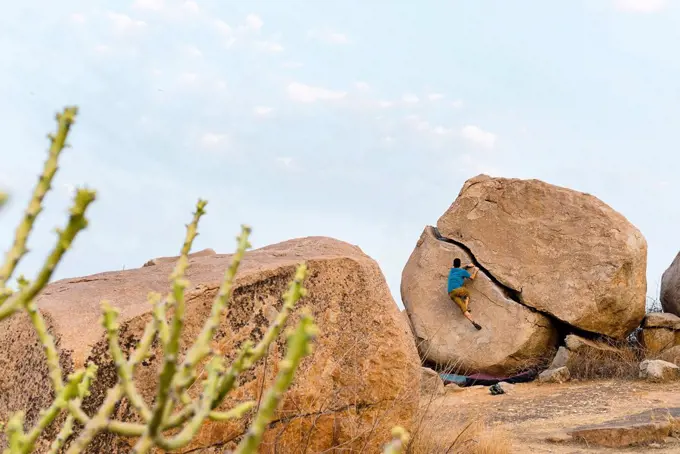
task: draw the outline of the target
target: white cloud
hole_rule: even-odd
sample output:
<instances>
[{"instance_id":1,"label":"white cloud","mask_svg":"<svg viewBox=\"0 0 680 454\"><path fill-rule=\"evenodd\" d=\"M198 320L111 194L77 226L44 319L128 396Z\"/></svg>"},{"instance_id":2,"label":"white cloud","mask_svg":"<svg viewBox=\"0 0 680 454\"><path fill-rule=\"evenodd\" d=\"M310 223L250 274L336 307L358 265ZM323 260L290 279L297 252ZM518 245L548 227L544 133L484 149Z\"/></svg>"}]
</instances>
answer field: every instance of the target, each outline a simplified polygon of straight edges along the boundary
<instances>
[{"instance_id":1,"label":"white cloud","mask_svg":"<svg viewBox=\"0 0 680 454\"><path fill-rule=\"evenodd\" d=\"M262 106L257 106L253 109L253 113L257 116L262 117L268 116L272 113L274 109L272 107Z\"/></svg>"},{"instance_id":2,"label":"white cloud","mask_svg":"<svg viewBox=\"0 0 680 454\"><path fill-rule=\"evenodd\" d=\"M257 15L253 14L249 14L246 18L246 26L247 28L255 31L259 31L262 27L263 26L263 22L261 18Z\"/></svg>"},{"instance_id":3,"label":"white cloud","mask_svg":"<svg viewBox=\"0 0 680 454\"><path fill-rule=\"evenodd\" d=\"M449 128L446 128L442 126L437 126L431 129L434 134L440 135L444 135L449 134L453 131Z\"/></svg>"},{"instance_id":4,"label":"white cloud","mask_svg":"<svg viewBox=\"0 0 680 454\"><path fill-rule=\"evenodd\" d=\"M200 141L202 146L206 148L214 148L220 146L225 145L228 139L227 135L223 134L208 132L202 136Z\"/></svg>"},{"instance_id":5,"label":"white cloud","mask_svg":"<svg viewBox=\"0 0 680 454\"><path fill-rule=\"evenodd\" d=\"M112 12L108 12L107 15L113 24L115 29L121 32L126 32L144 28L147 26L146 22L140 20L136 20L124 14Z\"/></svg>"},{"instance_id":6,"label":"white cloud","mask_svg":"<svg viewBox=\"0 0 680 454\"><path fill-rule=\"evenodd\" d=\"M349 43L349 39L345 34L337 32L330 30L325 29L323 30L310 30L308 33L308 37L316 39L327 43L336 44L345 44Z\"/></svg>"},{"instance_id":7,"label":"white cloud","mask_svg":"<svg viewBox=\"0 0 680 454\"><path fill-rule=\"evenodd\" d=\"M261 41L254 43L257 49L265 52L276 53L281 52L285 49L282 45L274 41Z\"/></svg>"},{"instance_id":8,"label":"white cloud","mask_svg":"<svg viewBox=\"0 0 680 454\"><path fill-rule=\"evenodd\" d=\"M363 91L369 91L370 89L370 88L369 84L363 81L359 81L355 83L355 86L358 90Z\"/></svg>"},{"instance_id":9,"label":"white cloud","mask_svg":"<svg viewBox=\"0 0 680 454\"><path fill-rule=\"evenodd\" d=\"M97 53L102 54L107 53L110 51L110 47L106 45L102 44L101 44L94 46L94 51Z\"/></svg>"},{"instance_id":10,"label":"white cloud","mask_svg":"<svg viewBox=\"0 0 680 454\"><path fill-rule=\"evenodd\" d=\"M451 105L455 108L462 108L464 104L462 100L456 100L452 102L451 101Z\"/></svg>"},{"instance_id":11,"label":"white cloud","mask_svg":"<svg viewBox=\"0 0 680 454\"><path fill-rule=\"evenodd\" d=\"M382 143L386 145L390 145L394 143L396 140L394 137L390 136L386 136L382 138Z\"/></svg>"},{"instance_id":12,"label":"white cloud","mask_svg":"<svg viewBox=\"0 0 680 454\"><path fill-rule=\"evenodd\" d=\"M393 106L394 104L394 102L388 101L381 101L377 104L381 107L384 108L388 108Z\"/></svg>"},{"instance_id":13,"label":"white cloud","mask_svg":"<svg viewBox=\"0 0 680 454\"><path fill-rule=\"evenodd\" d=\"M445 96L444 94L438 93L432 93L428 95L428 99L432 101L435 101L443 99Z\"/></svg>"},{"instance_id":14,"label":"white cloud","mask_svg":"<svg viewBox=\"0 0 680 454\"><path fill-rule=\"evenodd\" d=\"M198 13L200 9L197 2L192 0L188 0L190 1L185 1L182 7L186 11L192 13Z\"/></svg>"},{"instance_id":15,"label":"white cloud","mask_svg":"<svg viewBox=\"0 0 680 454\"><path fill-rule=\"evenodd\" d=\"M419 97L413 94L404 94L402 97L402 101L406 103L418 103L419 101Z\"/></svg>"},{"instance_id":16,"label":"white cloud","mask_svg":"<svg viewBox=\"0 0 680 454\"><path fill-rule=\"evenodd\" d=\"M441 136L451 134L453 130L440 125L438 126L434 126L429 122L423 119L416 115L408 115L406 118L407 122L410 123L413 128L420 132L430 134Z\"/></svg>"},{"instance_id":17,"label":"white cloud","mask_svg":"<svg viewBox=\"0 0 680 454\"><path fill-rule=\"evenodd\" d=\"M459 157L459 162L456 167L458 171L467 175L472 175L485 174L491 176L501 176L503 173L497 168L488 165L477 156L472 156L469 154L464 154Z\"/></svg>"},{"instance_id":18,"label":"white cloud","mask_svg":"<svg viewBox=\"0 0 680 454\"><path fill-rule=\"evenodd\" d=\"M183 51L190 56L195 57L202 57L203 55L202 51L196 47L191 45L185 45L187 46L183 46Z\"/></svg>"},{"instance_id":19,"label":"white cloud","mask_svg":"<svg viewBox=\"0 0 680 454\"><path fill-rule=\"evenodd\" d=\"M496 135L490 132L484 130L477 126L473 125L465 125L461 130L461 136L466 140L476 145L486 148L493 148L495 145L497 139Z\"/></svg>"},{"instance_id":20,"label":"white cloud","mask_svg":"<svg viewBox=\"0 0 680 454\"><path fill-rule=\"evenodd\" d=\"M133 8L138 9L144 9L148 10L159 11L163 9L165 5L163 0L136 0L133 5Z\"/></svg>"},{"instance_id":21,"label":"white cloud","mask_svg":"<svg viewBox=\"0 0 680 454\"><path fill-rule=\"evenodd\" d=\"M228 25L225 21L219 19L214 21L216 27L219 32L226 35L230 35L233 31L232 27Z\"/></svg>"},{"instance_id":22,"label":"white cloud","mask_svg":"<svg viewBox=\"0 0 680 454\"><path fill-rule=\"evenodd\" d=\"M288 85L287 90L289 96L292 100L297 102L308 103L325 100L338 100L343 98L346 96L346 92L330 90L325 88L315 87L300 83L294 82Z\"/></svg>"},{"instance_id":23,"label":"white cloud","mask_svg":"<svg viewBox=\"0 0 680 454\"><path fill-rule=\"evenodd\" d=\"M74 13L70 15L70 20L75 23L82 23L86 22L86 17L84 14L80 13Z\"/></svg>"},{"instance_id":24,"label":"white cloud","mask_svg":"<svg viewBox=\"0 0 680 454\"><path fill-rule=\"evenodd\" d=\"M624 11L640 13L652 13L660 11L666 8L669 4L668 0L615 0L615 7L620 10Z\"/></svg>"}]
</instances>

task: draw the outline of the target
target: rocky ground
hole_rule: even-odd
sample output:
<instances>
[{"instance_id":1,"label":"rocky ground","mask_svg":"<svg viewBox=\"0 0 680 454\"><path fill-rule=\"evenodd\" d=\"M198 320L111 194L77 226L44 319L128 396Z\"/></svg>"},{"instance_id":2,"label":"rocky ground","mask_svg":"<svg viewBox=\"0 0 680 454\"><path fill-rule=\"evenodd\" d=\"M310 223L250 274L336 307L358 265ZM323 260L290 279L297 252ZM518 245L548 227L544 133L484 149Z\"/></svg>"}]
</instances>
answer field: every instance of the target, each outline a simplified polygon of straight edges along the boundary
<instances>
[{"instance_id":1,"label":"rocky ground","mask_svg":"<svg viewBox=\"0 0 680 454\"><path fill-rule=\"evenodd\" d=\"M427 409L422 426L427 428L428 435L434 437L444 453L457 429L474 418L484 418L487 422L489 430L507 431L510 435L513 453L624 453L633 452L680 453L680 431L669 437L665 432L671 432L668 414L680 418L680 396L677 383L655 384L637 381L574 381L564 384L546 384L530 383L514 385L508 394L491 396L487 387L479 386L454 391L448 390L445 395L432 399L424 397L423 406ZM588 438L588 442L576 440L569 434L579 428ZM610 447L597 446L602 444L625 445L639 440L637 445Z\"/></svg>"}]
</instances>

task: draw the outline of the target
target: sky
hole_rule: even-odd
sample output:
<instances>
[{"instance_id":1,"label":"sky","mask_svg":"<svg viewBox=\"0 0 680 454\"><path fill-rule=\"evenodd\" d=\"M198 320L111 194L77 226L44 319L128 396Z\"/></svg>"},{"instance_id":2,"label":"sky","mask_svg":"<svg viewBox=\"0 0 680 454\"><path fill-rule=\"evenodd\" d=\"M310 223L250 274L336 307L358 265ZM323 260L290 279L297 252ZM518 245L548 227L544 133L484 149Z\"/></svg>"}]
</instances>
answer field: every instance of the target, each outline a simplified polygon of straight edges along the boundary
<instances>
[{"instance_id":1,"label":"sky","mask_svg":"<svg viewBox=\"0 0 680 454\"><path fill-rule=\"evenodd\" d=\"M309 235L329 236L355 244L379 263L398 306L401 272L425 225L433 225L454 200L465 180L481 173L499 177L534 178L595 195L628 218L648 241L648 296L657 298L661 276L678 252L680 140L680 54L680 2L659 0L420 0L324 0L185 1L181 0L64 0L59 2L27 0L5 4L0 19L0 135L0 188L11 193L11 203L0 215L0 250L7 250L47 154L47 133L55 130L54 114L69 104L80 108L51 193L29 243L30 252L18 270L32 278L56 239L54 228L64 224L74 187L97 189L97 199L89 211L90 223L56 271L56 279L140 266L151 257L177 255L197 199L209 200L194 250L213 248L219 253L232 253L242 222L252 226L254 248Z\"/></svg>"}]
</instances>

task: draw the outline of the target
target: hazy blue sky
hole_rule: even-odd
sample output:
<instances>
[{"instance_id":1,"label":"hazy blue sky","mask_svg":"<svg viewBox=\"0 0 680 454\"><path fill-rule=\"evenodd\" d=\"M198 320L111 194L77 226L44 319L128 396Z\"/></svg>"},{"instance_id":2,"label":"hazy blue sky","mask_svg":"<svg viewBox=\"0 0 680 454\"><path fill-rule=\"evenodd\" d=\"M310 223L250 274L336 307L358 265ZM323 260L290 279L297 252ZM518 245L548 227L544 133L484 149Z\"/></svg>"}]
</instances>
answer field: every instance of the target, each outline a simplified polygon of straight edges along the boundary
<instances>
[{"instance_id":1,"label":"hazy blue sky","mask_svg":"<svg viewBox=\"0 0 680 454\"><path fill-rule=\"evenodd\" d=\"M71 103L82 109L46 210L29 245L34 250L20 269L31 277L54 241L53 228L64 223L72 187L85 184L98 190L99 197L90 213L91 224L58 270L57 278L139 266L152 257L177 254L197 197L210 200L195 247L231 253L240 223L252 224L254 247L308 235L331 236L356 244L379 262L398 303L400 273L425 224L434 224L455 197L466 179L483 172L496 176L535 178L594 194L622 213L643 232L649 244L649 294L656 297L661 274L680 248L679 153L680 110L680 4L667 0L517 0L379 1L375 0L163 1L24 1L4 4L0 22L0 122L1 126L0 184L14 196L11 206L0 216L0 249L6 250L47 152L46 134L54 129L54 112Z\"/></svg>"}]
</instances>

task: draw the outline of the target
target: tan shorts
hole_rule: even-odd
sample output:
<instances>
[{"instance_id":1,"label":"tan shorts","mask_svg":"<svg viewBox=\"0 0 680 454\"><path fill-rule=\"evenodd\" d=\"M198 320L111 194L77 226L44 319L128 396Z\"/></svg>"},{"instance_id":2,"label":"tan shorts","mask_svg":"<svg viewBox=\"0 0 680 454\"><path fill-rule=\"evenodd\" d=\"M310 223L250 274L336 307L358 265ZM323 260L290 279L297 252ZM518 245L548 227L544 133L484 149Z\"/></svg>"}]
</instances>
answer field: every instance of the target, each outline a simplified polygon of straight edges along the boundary
<instances>
[{"instance_id":1,"label":"tan shorts","mask_svg":"<svg viewBox=\"0 0 680 454\"><path fill-rule=\"evenodd\" d=\"M470 293L468 289L464 287L459 287L448 293L453 302L457 304L463 313L467 312L469 303Z\"/></svg>"}]
</instances>

